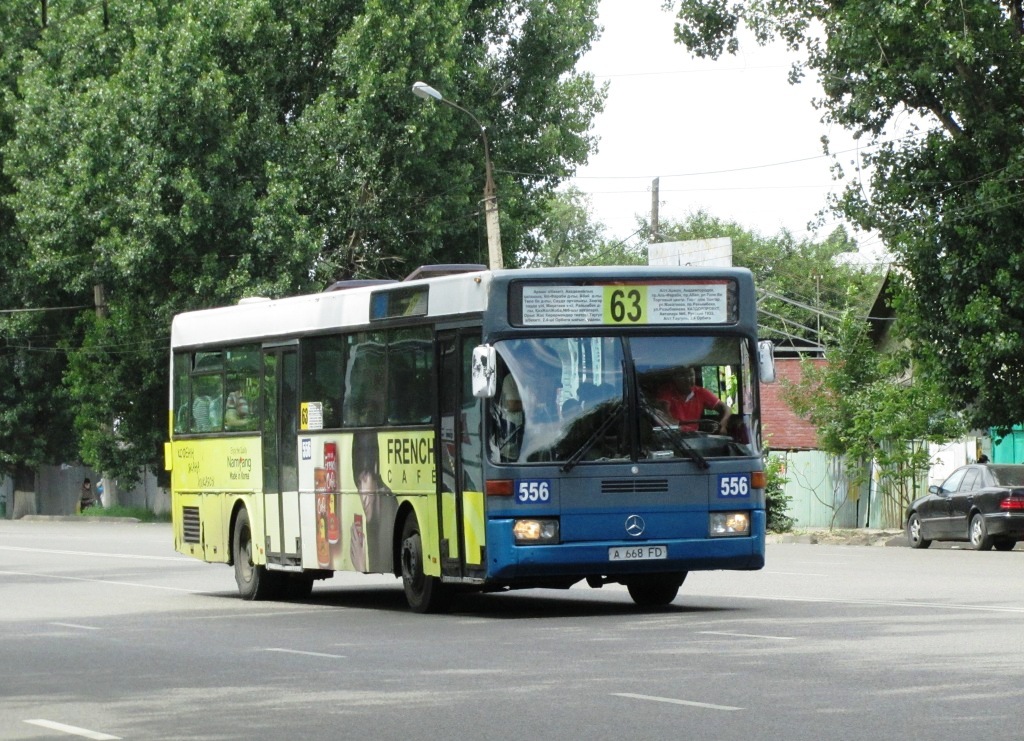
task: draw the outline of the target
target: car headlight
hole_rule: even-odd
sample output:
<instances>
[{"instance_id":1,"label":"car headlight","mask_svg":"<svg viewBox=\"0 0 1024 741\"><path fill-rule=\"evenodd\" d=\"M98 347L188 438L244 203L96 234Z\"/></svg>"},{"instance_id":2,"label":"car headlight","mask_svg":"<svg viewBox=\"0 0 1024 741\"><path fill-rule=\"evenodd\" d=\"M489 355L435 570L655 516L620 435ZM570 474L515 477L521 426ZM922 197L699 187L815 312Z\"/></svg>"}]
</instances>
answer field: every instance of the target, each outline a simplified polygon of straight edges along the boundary
<instances>
[{"instance_id":1,"label":"car headlight","mask_svg":"<svg viewBox=\"0 0 1024 741\"><path fill-rule=\"evenodd\" d=\"M559 542L559 522L554 519L519 519L514 522L513 531L516 543L523 544L553 544Z\"/></svg>"},{"instance_id":2,"label":"car headlight","mask_svg":"<svg viewBox=\"0 0 1024 741\"><path fill-rule=\"evenodd\" d=\"M748 512L714 512L710 514L709 527L710 537L750 536L750 516Z\"/></svg>"}]
</instances>

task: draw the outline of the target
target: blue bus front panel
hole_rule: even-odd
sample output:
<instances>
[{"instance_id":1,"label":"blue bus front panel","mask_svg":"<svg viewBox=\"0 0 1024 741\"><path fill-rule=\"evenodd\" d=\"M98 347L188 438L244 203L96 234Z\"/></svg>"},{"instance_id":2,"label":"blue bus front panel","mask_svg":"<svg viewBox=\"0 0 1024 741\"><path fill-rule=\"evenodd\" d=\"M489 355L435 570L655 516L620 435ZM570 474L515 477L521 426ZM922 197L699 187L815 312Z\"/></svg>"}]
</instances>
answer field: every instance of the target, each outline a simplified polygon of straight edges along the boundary
<instances>
[{"instance_id":1,"label":"blue bus front panel","mask_svg":"<svg viewBox=\"0 0 1024 741\"><path fill-rule=\"evenodd\" d=\"M488 580L515 585L558 576L601 576L722 569L751 570L764 566L766 516L763 490L750 488L750 472L740 461L732 461L728 467L713 472L691 469L689 473L663 476L637 476L630 471L605 468L601 477L579 471L546 477L538 470L526 478L516 479L512 498L489 498L487 532ZM528 545L517 543L512 531L516 521L527 517L558 521L558 543ZM711 536L710 518L712 513L744 512L750 519L749 535Z\"/></svg>"}]
</instances>

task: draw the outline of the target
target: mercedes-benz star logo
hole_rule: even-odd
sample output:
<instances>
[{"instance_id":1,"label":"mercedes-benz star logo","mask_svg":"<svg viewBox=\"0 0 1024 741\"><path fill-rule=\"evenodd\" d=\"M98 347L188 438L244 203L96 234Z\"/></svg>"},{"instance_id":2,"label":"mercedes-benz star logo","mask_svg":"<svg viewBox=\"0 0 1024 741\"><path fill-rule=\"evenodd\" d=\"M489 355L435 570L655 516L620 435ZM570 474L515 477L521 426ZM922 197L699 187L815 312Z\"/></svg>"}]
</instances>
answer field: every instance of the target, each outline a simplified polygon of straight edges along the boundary
<instances>
[{"instance_id":1,"label":"mercedes-benz star logo","mask_svg":"<svg viewBox=\"0 0 1024 741\"><path fill-rule=\"evenodd\" d=\"M641 516L633 514L627 517L625 521L625 530L630 536L637 537L643 534L645 527L645 522Z\"/></svg>"}]
</instances>

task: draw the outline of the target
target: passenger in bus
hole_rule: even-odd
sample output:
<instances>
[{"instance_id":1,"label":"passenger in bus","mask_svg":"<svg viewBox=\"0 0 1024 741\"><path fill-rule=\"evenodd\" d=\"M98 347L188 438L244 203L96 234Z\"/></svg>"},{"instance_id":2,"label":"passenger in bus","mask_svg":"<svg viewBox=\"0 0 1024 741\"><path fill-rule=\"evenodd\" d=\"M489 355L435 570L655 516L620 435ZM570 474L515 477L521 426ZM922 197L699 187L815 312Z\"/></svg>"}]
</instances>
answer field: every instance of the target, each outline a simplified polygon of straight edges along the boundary
<instances>
[{"instance_id":1,"label":"passenger in bus","mask_svg":"<svg viewBox=\"0 0 1024 741\"><path fill-rule=\"evenodd\" d=\"M695 370L691 367L681 367L672 379L661 386L657 393L656 401L659 408L678 424L681 431L697 431L705 409L719 413L717 431L726 435L731 412L727 405L710 391L695 384Z\"/></svg>"},{"instance_id":2,"label":"passenger in bus","mask_svg":"<svg viewBox=\"0 0 1024 741\"><path fill-rule=\"evenodd\" d=\"M227 409L224 416L224 427L228 430L239 430L252 429L254 420L251 416L249 402L240 390L229 394L227 401Z\"/></svg>"}]
</instances>

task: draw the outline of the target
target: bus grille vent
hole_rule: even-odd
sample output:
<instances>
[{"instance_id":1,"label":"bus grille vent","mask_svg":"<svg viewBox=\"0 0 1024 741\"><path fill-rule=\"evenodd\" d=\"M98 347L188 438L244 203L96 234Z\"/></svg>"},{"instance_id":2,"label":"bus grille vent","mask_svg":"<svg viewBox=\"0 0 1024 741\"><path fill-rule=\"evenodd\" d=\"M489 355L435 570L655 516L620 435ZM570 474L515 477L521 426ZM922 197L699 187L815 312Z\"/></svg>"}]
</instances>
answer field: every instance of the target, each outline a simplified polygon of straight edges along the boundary
<instances>
[{"instance_id":1,"label":"bus grille vent","mask_svg":"<svg viewBox=\"0 0 1024 741\"><path fill-rule=\"evenodd\" d=\"M662 493L668 491L668 479L614 479L602 481L601 489L602 493L617 494L640 493Z\"/></svg>"},{"instance_id":2,"label":"bus grille vent","mask_svg":"<svg viewBox=\"0 0 1024 741\"><path fill-rule=\"evenodd\" d=\"M201 540L201 532L199 508L186 506L182 508L183 535L185 543L193 543L198 544Z\"/></svg>"}]
</instances>

